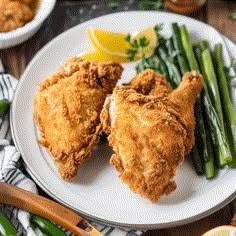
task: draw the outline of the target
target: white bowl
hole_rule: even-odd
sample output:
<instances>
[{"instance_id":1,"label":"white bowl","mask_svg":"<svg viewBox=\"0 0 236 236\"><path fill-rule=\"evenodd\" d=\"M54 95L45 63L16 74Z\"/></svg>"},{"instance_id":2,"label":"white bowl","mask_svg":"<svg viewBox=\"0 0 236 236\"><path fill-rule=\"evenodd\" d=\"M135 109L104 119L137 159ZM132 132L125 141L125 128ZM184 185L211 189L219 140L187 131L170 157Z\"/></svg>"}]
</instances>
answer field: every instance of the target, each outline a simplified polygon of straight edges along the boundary
<instances>
[{"instance_id":1,"label":"white bowl","mask_svg":"<svg viewBox=\"0 0 236 236\"><path fill-rule=\"evenodd\" d=\"M40 3L38 8L36 14L32 20L23 26L11 31L7 32L1 32L0 35L0 49L2 49L12 47L21 43L25 41L34 35L39 29L44 21L49 15L52 11L55 5L56 1L57 0L40 0Z\"/></svg>"}]
</instances>

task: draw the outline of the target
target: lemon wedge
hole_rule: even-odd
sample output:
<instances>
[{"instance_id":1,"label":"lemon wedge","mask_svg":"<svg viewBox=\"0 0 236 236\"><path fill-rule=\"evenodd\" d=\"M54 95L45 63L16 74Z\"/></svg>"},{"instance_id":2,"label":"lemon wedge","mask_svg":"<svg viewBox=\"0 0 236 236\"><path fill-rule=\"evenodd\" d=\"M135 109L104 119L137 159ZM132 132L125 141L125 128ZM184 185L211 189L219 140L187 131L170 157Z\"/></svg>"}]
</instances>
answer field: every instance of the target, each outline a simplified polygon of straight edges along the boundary
<instances>
[{"instance_id":1,"label":"lemon wedge","mask_svg":"<svg viewBox=\"0 0 236 236\"><path fill-rule=\"evenodd\" d=\"M87 34L90 41L98 52L101 52L117 56L126 57L126 50L130 48L130 46L126 39L127 34L114 32L95 28L88 28L87 30Z\"/></svg>"},{"instance_id":2,"label":"lemon wedge","mask_svg":"<svg viewBox=\"0 0 236 236\"><path fill-rule=\"evenodd\" d=\"M236 235L236 227L228 225L221 225L223 226L219 226L212 229L203 234L202 236L232 236Z\"/></svg>"},{"instance_id":3,"label":"lemon wedge","mask_svg":"<svg viewBox=\"0 0 236 236\"><path fill-rule=\"evenodd\" d=\"M127 62L129 62L129 59L126 57L119 56L115 55L110 55L112 54L105 53L101 51L88 51L90 52L86 52L80 55L81 58L94 61L97 62L103 62L112 61L120 63Z\"/></svg>"},{"instance_id":4,"label":"lemon wedge","mask_svg":"<svg viewBox=\"0 0 236 236\"><path fill-rule=\"evenodd\" d=\"M107 59L111 58L113 60L117 62L124 62L128 61L127 50L132 49L131 45L126 39L128 34L117 32L109 31L101 29L95 28L87 28L87 34L90 41L96 50L85 55L86 58L93 59L91 55L94 55L96 60L102 61L103 59ZM133 60L138 60L144 55L148 57L154 54L157 43L157 35L153 27L149 27L151 28L147 28L133 36L130 37L133 42L134 40L138 41L142 38L145 37L148 43L148 45L142 48L137 54ZM102 54L99 56L98 54ZM107 56L110 55L111 57Z\"/></svg>"}]
</instances>

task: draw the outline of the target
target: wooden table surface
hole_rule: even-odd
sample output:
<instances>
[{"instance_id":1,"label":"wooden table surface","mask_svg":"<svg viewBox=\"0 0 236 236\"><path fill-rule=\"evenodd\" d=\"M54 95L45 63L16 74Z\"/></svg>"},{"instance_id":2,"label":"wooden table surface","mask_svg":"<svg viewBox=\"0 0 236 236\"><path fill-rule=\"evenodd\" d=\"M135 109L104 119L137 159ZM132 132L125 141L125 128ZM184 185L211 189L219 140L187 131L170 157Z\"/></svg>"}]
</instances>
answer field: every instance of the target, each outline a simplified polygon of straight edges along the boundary
<instances>
[{"instance_id":1,"label":"wooden table surface","mask_svg":"<svg viewBox=\"0 0 236 236\"><path fill-rule=\"evenodd\" d=\"M119 8L113 9L107 6L106 1L67 1L58 1L54 10L50 16L45 22L38 32L30 39L26 42L15 47L3 50L0 50L0 57L8 71L13 74L16 78L20 78L27 65L34 56L38 50L53 38L62 32L80 23L95 17L109 13L126 10L139 10L140 8L138 1L130 1L132 0L123 1ZM229 17L229 13L236 11L236 1L232 0L208 0L204 7L189 16L207 23L213 26L233 41L236 42L236 21L231 20ZM178 236L200 235L204 232L218 225L229 224L236 208L236 201L234 201L209 216L192 223L183 226L165 229L149 231L144 235L149 236L165 236L163 235Z\"/></svg>"}]
</instances>

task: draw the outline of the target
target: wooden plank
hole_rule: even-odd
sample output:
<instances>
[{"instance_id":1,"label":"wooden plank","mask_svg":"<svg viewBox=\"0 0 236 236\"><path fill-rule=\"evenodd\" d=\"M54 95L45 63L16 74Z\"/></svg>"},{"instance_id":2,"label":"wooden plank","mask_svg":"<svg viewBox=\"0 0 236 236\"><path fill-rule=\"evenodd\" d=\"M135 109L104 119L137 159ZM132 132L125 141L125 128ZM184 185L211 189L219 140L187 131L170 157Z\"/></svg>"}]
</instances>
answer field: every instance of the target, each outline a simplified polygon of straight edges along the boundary
<instances>
[{"instance_id":1,"label":"wooden plank","mask_svg":"<svg viewBox=\"0 0 236 236\"><path fill-rule=\"evenodd\" d=\"M236 11L236 1L216 0L208 0L206 5L207 7L207 22L218 30L226 36L228 37L235 42L236 42L236 36L235 32L236 26L236 21L230 19L229 15L231 12Z\"/></svg>"},{"instance_id":2,"label":"wooden plank","mask_svg":"<svg viewBox=\"0 0 236 236\"><path fill-rule=\"evenodd\" d=\"M178 227L176 227L168 229L155 230L149 231L145 233L145 236L187 236L191 235L198 236L202 235L205 232L217 226L228 224L231 222L232 216L231 210L228 204L227 206L209 216L189 224Z\"/></svg>"}]
</instances>

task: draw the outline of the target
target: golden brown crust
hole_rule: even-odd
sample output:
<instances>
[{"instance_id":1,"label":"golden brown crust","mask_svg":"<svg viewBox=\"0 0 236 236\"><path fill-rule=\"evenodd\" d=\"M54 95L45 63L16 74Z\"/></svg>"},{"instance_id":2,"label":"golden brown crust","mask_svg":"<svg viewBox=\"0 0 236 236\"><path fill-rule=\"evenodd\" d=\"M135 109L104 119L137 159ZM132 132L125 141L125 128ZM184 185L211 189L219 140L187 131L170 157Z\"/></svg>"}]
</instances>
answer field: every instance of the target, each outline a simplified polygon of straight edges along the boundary
<instances>
[{"instance_id":1,"label":"golden brown crust","mask_svg":"<svg viewBox=\"0 0 236 236\"><path fill-rule=\"evenodd\" d=\"M34 15L34 11L28 6L26 2L21 1L1 0L0 3L0 32L6 32L11 31L17 28L21 27L33 19Z\"/></svg>"},{"instance_id":2,"label":"golden brown crust","mask_svg":"<svg viewBox=\"0 0 236 236\"><path fill-rule=\"evenodd\" d=\"M126 86L130 86L133 89L138 93L145 95L154 95L158 97L159 98L166 97L172 90L172 88L170 84L166 81L164 77L160 74L155 73L152 69L147 69L142 72L143 73L138 74L132 79L130 83L126 84Z\"/></svg>"},{"instance_id":3,"label":"golden brown crust","mask_svg":"<svg viewBox=\"0 0 236 236\"><path fill-rule=\"evenodd\" d=\"M195 127L195 125L194 106L189 106L189 104L195 104L196 97L203 87L203 76L195 71L191 71L193 72L188 72L183 76L181 86L179 87L170 94L170 99L174 103L176 107L179 107L178 111L181 118L182 118L184 125L185 123L185 128L187 132L187 138L185 142L185 155L186 155L190 152L195 141L194 131ZM189 96L189 91L191 91L191 93Z\"/></svg>"},{"instance_id":4,"label":"golden brown crust","mask_svg":"<svg viewBox=\"0 0 236 236\"><path fill-rule=\"evenodd\" d=\"M38 91L34 99L34 116L40 132L40 144L46 147L50 152L54 158L59 164L59 173L64 180L69 180L76 176L78 170L85 161L90 158L93 146L97 144L99 140L99 136L102 132L102 127L100 121L100 113L107 93L111 92L112 88L120 77L122 72L122 67L117 63L95 63L75 57L64 63L59 71L55 73L47 79L40 83Z\"/></svg>"},{"instance_id":5,"label":"golden brown crust","mask_svg":"<svg viewBox=\"0 0 236 236\"><path fill-rule=\"evenodd\" d=\"M196 79L189 82L188 75L185 76L179 88L173 91L170 86L161 75L159 75L150 70L146 70L135 77L129 84L115 88L112 95L108 100L102 111L101 116L102 123L105 131L109 135L108 139L115 152L112 156L110 162L120 174L121 180L127 184L131 190L147 198L152 202L157 202L161 195L168 194L175 190L176 185L173 179L176 173L177 167L182 163L189 148L193 146L195 140L189 137L194 136L194 130L195 122L193 112L196 94L202 89L202 77L198 74ZM190 109L191 113L185 110ZM188 83L194 83L190 85Z\"/></svg>"}]
</instances>

